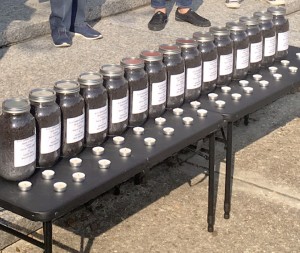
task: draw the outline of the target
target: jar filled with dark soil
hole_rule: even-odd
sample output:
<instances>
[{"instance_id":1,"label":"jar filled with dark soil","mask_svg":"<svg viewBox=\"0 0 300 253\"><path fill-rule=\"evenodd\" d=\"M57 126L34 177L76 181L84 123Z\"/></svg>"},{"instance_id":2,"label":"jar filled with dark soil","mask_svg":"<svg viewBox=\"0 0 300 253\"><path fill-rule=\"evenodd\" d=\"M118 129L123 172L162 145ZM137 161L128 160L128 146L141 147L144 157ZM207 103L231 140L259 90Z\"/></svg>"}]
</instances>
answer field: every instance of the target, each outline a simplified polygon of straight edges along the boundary
<instances>
[{"instance_id":1,"label":"jar filled with dark soil","mask_svg":"<svg viewBox=\"0 0 300 253\"><path fill-rule=\"evenodd\" d=\"M75 156L80 153L83 147L84 140L85 126L85 117L84 113L85 111L84 100L79 93L80 89L80 85L76 81L70 80L62 80L55 83L54 88L57 94L57 102L61 109L62 121L62 132L61 157L71 157Z\"/></svg>"},{"instance_id":2,"label":"jar filled with dark soil","mask_svg":"<svg viewBox=\"0 0 300 253\"><path fill-rule=\"evenodd\" d=\"M85 136L84 145L87 147L92 147L97 146L103 143L107 137L108 121L108 105L107 92L103 85L103 78L101 74L92 72L86 72L88 73L83 73L79 76L78 81L80 85L80 93L84 99L85 103Z\"/></svg>"},{"instance_id":3,"label":"jar filled with dark soil","mask_svg":"<svg viewBox=\"0 0 300 253\"><path fill-rule=\"evenodd\" d=\"M125 77L128 82L129 92L129 123L128 121L129 126L140 126L147 120L148 114L148 104L149 94L148 77L146 72L144 69L144 60L140 58L134 57L129 58L124 58L121 60L121 64L124 68L125 72Z\"/></svg>"},{"instance_id":4,"label":"jar filled with dark soil","mask_svg":"<svg viewBox=\"0 0 300 253\"><path fill-rule=\"evenodd\" d=\"M55 101L56 101L56 94L54 90L45 88L36 88L38 89L31 90L29 94L29 98L31 106L30 112L35 118L36 125L37 145L37 156L36 163L37 167L44 168L48 168L52 166L56 163L60 156L61 140L61 112L60 108Z\"/></svg>"},{"instance_id":5,"label":"jar filled with dark soil","mask_svg":"<svg viewBox=\"0 0 300 253\"><path fill-rule=\"evenodd\" d=\"M256 12L254 13L254 17L258 19L262 33L263 39L263 52L262 67L265 67L270 66L274 63L276 50L276 28L274 25L272 20L273 18L272 14L268 12L263 11L261 12Z\"/></svg>"},{"instance_id":6,"label":"jar filled with dark soil","mask_svg":"<svg viewBox=\"0 0 300 253\"><path fill-rule=\"evenodd\" d=\"M184 100L185 80L185 66L184 61L181 55L181 50L179 46L171 44L163 44L159 46L159 50L163 55L163 61L166 66L167 72L167 105L166 103L167 108L174 108L179 107L183 104Z\"/></svg>"},{"instance_id":7,"label":"jar filled with dark soil","mask_svg":"<svg viewBox=\"0 0 300 253\"><path fill-rule=\"evenodd\" d=\"M249 72L252 73L256 73L260 70L261 66L262 59L263 53L263 42L262 33L260 29L258 20L253 17L246 17L244 16L239 19L241 23L245 24L247 27L247 32L249 40L250 58L250 63Z\"/></svg>"},{"instance_id":8,"label":"jar filled with dark soil","mask_svg":"<svg viewBox=\"0 0 300 253\"><path fill-rule=\"evenodd\" d=\"M193 34L193 38L197 40L198 44L198 48L201 53L202 61L202 86L201 91L204 95L205 94L212 92L216 87L217 80L218 76L218 64L217 59L218 57L217 48L214 43L214 37L212 33L208 32L196 32Z\"/></svg>"},{"instance_id":9,"label":"jar filled with dark soil","mask_svg":"<svg viewBox=\"0 0 300 253\"><path fill-rule=\"evenodd\" d=\"M284 58L286 57L288 53L289 43L289 22L287 18L286 17L286 10L284 7L280 6L272 6L274 7L270 7L266 10L269 12L273 15L273 22L276 28L276 34L277 40L276 47L275 60L279 60Z\"/></svg>"},{"instance_id":10,"label":"jar filled with dark soil","mask_svg":"<svg viewBox=\"0 0 300 253\"><path fill-rule=\"evenodd\" d=\"M162 61L164 56L159 51L147 50L140 53L140 57L145 61L145 70L148 74L149 92L149 117L154 118L159 117L164 112L166 107L167 87L167 79L166 68Z\"/></svg>"},{"instance_id":11,"label":"jar filled with dark soil","mask_svg":"<svg viewBox=\"0 0 300 253\"><path fill-rule=\"evenodd\" d=\"M223 27L212 27L211 26L210 31L214 36L214 42L217 47L218 57L218 73L217 86L220 86L227 85L231 82L233 70L233 43L230 37L230 32L227 28Z\"/></svg>"},{"instance_id":12,"label":"jar filled with dark soil","mask_svg":"<svg viewBox=\"0 0 300 253\"><path fill-rule=\"evenodd\" d=\"M14 181L20 181L29 177L34 173L36 165L36 132L35 119L30 113L30 104L27 99L19 98L12 98L4 101L2 105L2 114L0 117L0 129L1 127L0 136L0 176L7 180Z\"/></svg>"},{"instance_id":13,"label":"jar filled with dark soil","mask_svg":"<svg viewBox=\"0 0 300 253\"><path fill-rule=\"evenodd\" d=\"M183 58L185 62L185 101L193 101L199 98L201 90L202 78L202 60L201 55L198 49L198 43L194 39L190 38L178 38L175 43L181 47L181 53Z\"/></svg>"},{"instance_id":14,"label":"jar filled with dark soil","mask_svg":"<svg viewBox=\"0 0 300 253\"><path fill-rule=\"evenodd\" d=\"M119 65L112 64L110 65L104 65L100 68L100 72L103 76L103 86L107 89L108 97L108 134L112 136L117 135L121 135L126 129L128 125L129 103L129 98L128 83L124 76L124 69Z\"/></svg>"},{"instance_id":15,"label":"jar filled with dark soil","mask_svg":"<svg viewBox=\"0 0 300 253\"><path fill-rule=\"evenodd\" d=\"M228 22L227 21L226 26L230 31L230 36L233 42L233 74L232 79L235 80L239 80L245 78L249 70L249 61L250 57L249 52L249 39L246 30L247 29L245 25L239 22Z\"/></svg>"}]
</instances>

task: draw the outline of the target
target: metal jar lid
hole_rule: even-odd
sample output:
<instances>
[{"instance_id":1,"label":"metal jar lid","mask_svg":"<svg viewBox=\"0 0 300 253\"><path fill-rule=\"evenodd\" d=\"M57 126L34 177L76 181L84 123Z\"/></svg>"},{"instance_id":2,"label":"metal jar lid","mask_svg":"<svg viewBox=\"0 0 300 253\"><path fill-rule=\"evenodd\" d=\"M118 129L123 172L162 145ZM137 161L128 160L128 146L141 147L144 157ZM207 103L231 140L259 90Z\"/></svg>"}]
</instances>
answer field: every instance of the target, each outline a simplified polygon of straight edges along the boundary
<instances>
[{"instance_id":1,"label":"metal jar lid","mask_svg":"<svg viewBox=\"0 0 300 253\"><path fill-rule=\"evenodd\" d=\"M163 56L161 52L153 50L145 50L141 52L140 57L146 61L161 61L163 58Z\"/></svg>"},{"instance_id":2,"label":"metal jar lid","mask_svg":"<svg viewBox=\"0 0 300 253\"><path fill-rule=\"evenodd\" d=\"M103 76L114 77L123 76L124 74L124 70L122 66L121 65L113 64L109 64L101 66L100 71L100 72Z\"/></svg>"},{"instance_id":3,"label":"metal jar lid","mask_svg":"<svg viewBox=\"0 0 300 253\"><path fill-rule=\"evenodd\" d=\"M169 55L177 54L181 54L181 49L178 45L174 44L163 44L159 46L159 51L164 54Z\"/></svg>"},{"instance_id":4,"label":"metal jar lid","mask_svg":"<svg viewBox=\"0 0 300 253\"><path fill-rule=\"evenodd\" d=\"M265 11L261 11L259 12L254 12L253 16L259 20L260 21L266 21L271 20L273 19L273 15L269 12Z\"/></svg>"},{"instance_id":5,"label":"metal jar lid","mask_svg":"<svg viewBox=\"0 0 300 253\"><path fill-rule=\"evenodd\" d=\"M219 26L212 26L214 27L210 27L209 31L215 36L226 36L230 35L230 31L225 27Z\"/></svg>"},{"instance_id":6,"label":"metal jar lid","mask_svg":"<svg viewBox=\"0 0 300 253\"><path fill-rule=\"evenodd\" d=\"M78 78L78 81L80 85L87 86L99 85L103 83L103 77L100 73L94 72L86 72L81 74L80 74Z\"/></svg>"},{"instance_id":7,"label":"metal jar lid","mask_svg":"<svg viewBox=\"0 0 300 253\"><path fill-rule=\"evenodd\" d=\"M243 16L239 18L239 21L247 26L259 25L259 21L254 17L251 17Z\"/></svg>"},{"instance_id":8,"label":"metal jar lid","mask_svg":"<svg viewBox=\"0 0 300 253\"><path fill-rule=\"evenodd\" d=\"M214 40L214 37L212 33L210 32L197 32L193 33L193 38L197 40L199 42L209 42Z\"/></svg>"},{"instance_id":9,"label":"metal jar lid","mask_svg":"<svg viewBox=\"0 0 300 253\"><path fill-rule=\"evenodd\" d=\"M270 7L266 10L269 12L273 15L276 16L282 15L286 15L286 8L285 8L281 6L273 6L271 7Z\"/></svg>"},{"instance_id":10,"label":"metal jar lid","mask_svg":"<svg viewBox=\"0 0 300 253\"><path fill-rule=\"evenodd\" d=\"M21 98L9 98L11 99L4 100L2 104L2 111L7 113L14 114L19 114L27 112L31 111L30 110L30 104L28 100L29 99Z\"/></svg>"},{"instance_id":11,"label":"metal jar lid","mask_svg":"<svg viewBox=\"0 0 300 253\"><path fill-rule=\"evenodd\" d=\"M45 88L37 88L32 90L31 90L29 94L29 100L32 102L36 102L40 103L45 102L52 102L56 100L56 93L53 89Z\"/></svg>"},{"instance_id":12,"label":"metal jar lid","mask_svg":"<svg viewBox=\"0 0 300 253\"><path fill-rule=\"evenodd\" d=\"M137 69L144 68L144 60L140 58L136 57L126 57L128 58L123 58L120 63L122 67L123 66L126 69Z\"/></svg>"},{"instance_id":13,"label":"metal jar lid","mask_svg":"<svg viewBox=\"0 0 300 253\"><path fill-rule=\"evenodd\" d=\"M231 22L227 22L226 24L226 28L227 28L231 31L246 31L247 27L245 26L246 25L240 22L236 22L232 21Z\"/></svg>"},{"instance_id":14,"label":"metal jar lid","mask_svg":"<svg viewBox=\"0 0 300 253\"><path fill-rule=\"evenodd\" d=\"M54 90L58 93L65 94L75 93L80 91L80 86L77 81L73 80L61 80L57 82L56 82L54 86Z\"/></svg>"},{"instance_id":15,"label":"metal jar lid","mask_svg":"<svg viewBox=\"0 0 300 253\"><path fill-rule=\"evenodd\" d=\"M198 46L198 44L196 40L192 38L184 37L186 38L180 38L176 39L176 44L182 48L194 48Z\"/></svg>"}]
</instances>

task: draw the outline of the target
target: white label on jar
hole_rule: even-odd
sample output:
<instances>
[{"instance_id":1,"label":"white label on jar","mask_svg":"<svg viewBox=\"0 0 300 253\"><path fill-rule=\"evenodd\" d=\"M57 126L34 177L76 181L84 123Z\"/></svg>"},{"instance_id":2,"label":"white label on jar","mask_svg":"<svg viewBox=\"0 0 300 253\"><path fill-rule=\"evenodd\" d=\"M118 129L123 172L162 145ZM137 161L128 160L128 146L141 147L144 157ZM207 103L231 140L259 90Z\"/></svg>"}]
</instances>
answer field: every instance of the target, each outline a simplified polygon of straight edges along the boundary
<instances>
[{"instance_id":1,"label":"white label on jar","mask_svg":"<svg viewBox=\"0 0 300 253\"><path fill-rule=\"evenodd\" d=\"M117 99L112 100L112 104L111 113L112 117L111 121L113 124L122 122L128 119L128 93L125 98Z\"/></svg>"},{"instance_id":2,"label":"white label on jar","mask_svg":"<svg viewBox=\"0 0 300 253\"><path fill-rule=\"evenodd\" d=\"M257 43L252 43L250 46L250 63L254 63L258 62L262 60L262 41Z\"/></svg>"},{"instance_id":3,"label":"white label on jar","mask_svg":"<svg viewBox=\"0 0 300 253\"><path fill-rule=\"evenodd\" d=\"M225 55L220 55L220 61L219 74L220 76L227 75L231 74L233 71L233 53Z\"/></svg>"},{"instance_id":4,"label":"white label on jar","mask_svg":"<svg viewBox=\"0 0 300 253\"><path fill-rule=\"evenodd\" d=\"M244 69L248 67L249 65L249 47L248 47L244 49L239 49L237 50L236 63L236 69Z\"/></svg>"},{"instance_id":5,"label":"white label on jar","mask_svg":"<svg viewBox=\"0 0 300 253\"><path fill-rule=\"evenodd\" d=\"M186 82L187 86L186 89L195 89L201 87L202 75L202 66L198 66L198 67L191 68L187 68L187 74L186 78L187 78Z\"/></svg>"},{"instance_id":6,"label":"white label on jar","mask_svg":"<svg viewBox=\"0 0 300 253\"><path fill-rule=\"evenodd\" d=\"M108 109L107 105L97 109L91 109L87 112L89 113L88 118L89 120L88 125L88 133L90 134L94 134L99 133L107 129L108 125Z\"/></svg>"},{"instance_id":7,"label":"white label on jar","mask_svg":"<svg viewBox=\"0 0 300 253\"><path fill-rule=\"evenodd\" d=\"M278 33L278 41L277 50L279 51L283 51L288 49L289 45L289 33L288 31L286 32Z\"/></svg>"},{"instance_id":8,"label":"white label on jar","mask_svg":"<svg viewBox=\"0 0 300 253\"><path fill-rule=\"evenodd\" d=\"M22 167L32 163L36 160L36 134L32 136L21 140L15 140L14 143L14 167Z\"/></svg>"},{"instance_id":9,"label":"white label on jar","mask_svg":"<svg viewBox=\"0 0 300 253\"><path fill-rule=\"evenodd\" d=\"M77 117L67 119L67 134L66 141L68 144L77 142L83 139L84 137L84 130L85 132L84 125L84 114L81 115Z\"/></svg>"},{"instance_id":10,"label":"white label on jar","mask_svg":"<svg viewBox=\"0 0 300 253\"><path fill-rule=\"evenodd\" d=\"M157 83L152 83L152 91L151 104L154 105L158 105L162 104L166 102L166 98L167 84L165 79L164 81Z\"/></svg>"},{"instance_id":11,"label":"white label on jar","mask_svg":"<svg viewBox=\"0 0 300 253\"><path fill-rule=\"evenodd\" d=\"M136 91L133 91L132 104L132 114L142 113L146 111L148 108L148 88L145 89Z\"/></svg>"},{"instance_id":12,"label":"white label on jar","mask_svg":"<svg viewBox=\"0 0 300 253\"><path fill-rule=\"evenodd\" d=\"M203 82L209 82L213 81L217 79L217 59L210 61L204 61L203 64Z\"/></svg>"},{"instance_id":13,"label":"white label on jar","mask_svg":"<svg viewBox=\"0 0 300 253\"><path fill-rule=\"evenodd\" d=\"M61 123L58 123L57 125L50 127L45 128L41 128L41 132L40 151L41 154L46 154L51 153L59 149L61 144Z\"/></svg>"},{"instance_id":14,"label":"white label on jar","mask_svg":"<svg viewBox=\"0 0 300 253\"><path fill-rule=\"evenodd\" d=\"M183 72L183 73L175 75L171 75L170 78L170 96L173 97L175 97L184 94L185 78L185 72Z\"/></svg>"},{"instance_id":15,"label":"white label on jar","mask_svg":"<svg viewBox=\"0 0 300 253\"><path fill-rule=\"evenodd\" d=\"M273 37L265 38L264 49L264 56L266 56L266 57L275 55L276 49L276 39L274 35Z\"/></svg>"}]
</instances>

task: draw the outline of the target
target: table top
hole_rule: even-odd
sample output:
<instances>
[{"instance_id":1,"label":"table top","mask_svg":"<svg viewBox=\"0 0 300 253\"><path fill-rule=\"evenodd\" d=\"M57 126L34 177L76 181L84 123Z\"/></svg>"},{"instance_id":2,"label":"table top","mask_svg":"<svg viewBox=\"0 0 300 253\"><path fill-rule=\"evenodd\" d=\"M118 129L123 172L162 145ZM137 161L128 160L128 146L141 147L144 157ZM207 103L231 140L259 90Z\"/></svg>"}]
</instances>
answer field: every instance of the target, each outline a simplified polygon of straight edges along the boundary
<instances>
[{"instance_id":1,"label":"table top","mask_svg":"<svg viewBox=\"0 0 300 253\"><path fill-rule=\"evenodd\" d=\"M225 108L217 108L215 102L209 100L207 95L203 95L200 97L201 107L213 112L217 112L223 115L223 116L226 121L233 122L241 118L250 113L252 113L261 108L271 103L289 92L294 88L300 85L300 58L297 58L296 53L300 53L300 49L295 47L290 46L288 56L285 58L291 62L288 66L283 66L280 62L276 62L272 65L278 67L277 73L282 74L282 79L277 81L270 72L268 68L260 70L259 74L262 75L262 80L266 80L269 81L269 85L265 88L260 87L259 82L253 79L252 75L249 75L244 79L250 82L248 86L253 88L253 93L248 95L244 92L243 88L238 83L238 81L233 81L229 86L233 89L227 94L222 92L220 88L218 88L213 92L218 94L218 100L226 101ZM231 97L231 93L238 93L242 95L242 98L238 101L234 101ZM290 73L289 66L294 66L298 67L298 71L295 73Z\"/></svg>"},{"instance_id":2,"label":"table top","mask_svg":"<svg viewBox=\"0 0 300 253\"><path fill-rule=\"evenodd\" d=\"M27 192L20 191L16 182L10 182L0 178L1 191L0 192L0 206L8 210L32 220L39 221L48 221L61 216L71 210L85 203L148 168L162 161L174 153L217 130L223 124L223 119L221 115L213 112L209 112L206 118L197 117L197 111L188 104L183 105L184 113L180 116L173 115L172 111L167 111L162 117L166 117L166 122L164 126L159 126L154 123L154 119L150 119L144 124L145 132L143 135L134 135L132 129L129 128L123 135L125 138L125 143L121 145L115 145L110 137L102 146L105 148L103 155L99 156L93 155L91 148L87 148L76 157L82 158L82 165L76 169L69 164L69 159L62 159L52 168L55 172L55 177L51 180L43 180L42 175L43 169L37 169L34 175L28 179L32 184L32 189ZM60 181L67 183L67 188L65 192L59 193L55 192L53 188L53 184ZM86 179L81 183L74 183L71 176L75 172L81 172L85 173ZM112 162L110 168L106 169L100 169L97 162L101 159L108 159ZM123 147L132 149L132 155L129 157L121 157L118 150ZM156 145L149 147L144 144L144 138L151 137L156 138ZM162 129L167 126L175 129L174 135L170 136L164 135ZM182 118L186 116L193 117L194 121L190 126L183 125Z\"/></svg>"}]
</instances>

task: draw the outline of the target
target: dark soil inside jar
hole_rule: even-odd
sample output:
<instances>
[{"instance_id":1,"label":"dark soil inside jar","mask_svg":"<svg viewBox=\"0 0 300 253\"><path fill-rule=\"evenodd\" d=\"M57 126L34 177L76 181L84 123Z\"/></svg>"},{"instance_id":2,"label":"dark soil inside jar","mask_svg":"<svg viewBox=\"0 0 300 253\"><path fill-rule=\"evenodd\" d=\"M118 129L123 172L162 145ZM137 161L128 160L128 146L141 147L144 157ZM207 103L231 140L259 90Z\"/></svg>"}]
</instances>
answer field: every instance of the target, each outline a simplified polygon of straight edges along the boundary
<instances>
[{"instance_id":1,"label":"dark soil inside jar","mask_svg":"<svg viewBox=\"0 0 300 253\"><path fill-rule=\"evenodd\" d=\"M248 35L249 40L249 44L250 54L251 56L251 44L262 42L262 34L260 31L259 33L252 35ZM253 73L252 74L256 73L260 70L261 66L261 61L251 63L253 62L250 61L249 69L249 73Z\"/></svg>"},{"instance_id":2,"label":"dark soil inside jar","mask_svg":"<svg viewBox=\"0 0 300 253\"><path fill-rule=\"evenodd\" d=\"M283 24L281 25L276 25L276 32L277 34L280 33L288 32L289 30L289 23L288 21ZM276 52L275 56L275 60L278 61L285 58L288 54L288 48L287 50L277 51ZM278 42L277 40L277 44L278 46Z\"/></svg>"},{"instance_id":3,"label":"dark soil inside jar","mask_svg":"<svg viewBox=\"0 0 300 253\"><path fill-rule=\"evenodd\" d=\"M231 44L230 44L223 46L219 46L217 47L218 57L218 67L219 69L223 68L223 66L220 66L220 56L223 55L228 55L233 53L233 49ZM224 75L220 75L220 70L219 71L217 81L217 86L222 86L227 85L231 82L232 76L232 71L230 74Z\"/></svg>"},{"instance_id":4,"label":"dark soil inside jar","mask_svg":"<svg viewBox=\"0 0 300 253\"><path fill-rule=\"evenodd\" d=\"M202 73L203 77L205 75L204 66L204 62L216 60L217 58L217 51L215 48L215 50L208 52L202 52ZM204 82L203 80L201 92L204 94L207 94L213 91L216 87L217 77L216 79L208 82Z\"/></svg>"},{"instance_id":5,"label":"dark soil inside jar","mask_svg":"<svg viewBox=\"0 0 300 253\"><path fill-rule=\"evenodd\" d=\"M265 56L264 49L265 46L263 46L263 52L262 67L266 67L270 66L274 63L275 59L275 54L270 56ZM265 39L268 38L274 37L276 33L275 30L275 25L272 29L264 30L262 30L262 34L264 39L264 45L265 43Z\"/></svg>"},{"instance_id":6,"label":"dark soil inside jar","mask_svg":"<svg viewBox=\"0 0 300 253\"><path fill-rule=\"evenodd\" d=\"M247 74L249 69L249 63L248 66L246 68L238 69L236 68L237 60L237 50L241 50L244 49L249 48L249 40L247 39L240 41L234 41L233 45L234 59L233 74L232 79L235 80L240 80L246 77Z\"/></svg>"},{"instance_id":7,"label":"dark soil inside jar","mask_svg":"<svg viewBox=\"0 0 300 253\"><path fill-rule=\"evenodd\" d=\"M188 102L198 99L200 95L201 89L201 85L199 88L191 89L185 89L185 100ZM190 58L185 60L186 76L187 74L187 69L191 68L195 68L201 66L201 55L199 54L200 55L193 57L195 58ZM186 79L187 81L187 76Z\"/></svg>"}]
</instances>

